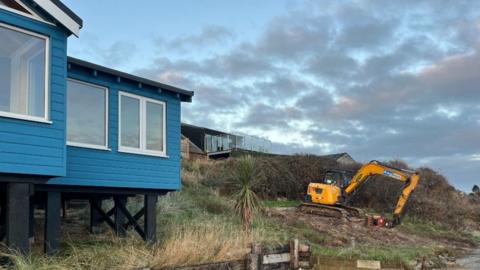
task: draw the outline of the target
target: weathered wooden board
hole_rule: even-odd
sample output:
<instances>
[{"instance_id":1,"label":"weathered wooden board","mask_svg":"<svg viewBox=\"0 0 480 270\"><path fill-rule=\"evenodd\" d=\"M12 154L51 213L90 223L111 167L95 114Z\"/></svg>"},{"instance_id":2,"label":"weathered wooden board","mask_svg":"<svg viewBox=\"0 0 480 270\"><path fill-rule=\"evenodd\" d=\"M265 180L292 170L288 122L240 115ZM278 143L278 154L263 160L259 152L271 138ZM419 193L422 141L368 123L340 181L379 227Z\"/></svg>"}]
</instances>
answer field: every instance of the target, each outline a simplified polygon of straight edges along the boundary
<instances>
[{"instance_id":1,"label":"weathered wooden board","mask_svg":"<svg viewBox=\"0 0 480 270\"><path fill-rule=\"evenodd\" d=\"M241 260L241 261L222 262L216 263L207 264L191 266L179 267L168 269L171 270L244 270L245 268L245 262Z\"/></svg>"},{"instance_id":2,"label":"weathered wooden board","mask_svg":"<svg viewBox=\"0 0 480 270\"><path fill-rule=\"evenodd\" d=\"M368 260L357 260L357 268L368 269L381 269L381 265L380 261Z\"/></svg>"},{"instance_id":3,"label":"weathered wooden board","mask_svg":"<svg viewBox=\"0 0 480 270\"><path fill-rule=\"evenodd\" d=\"M263 264L272 264L281 263L290 262L290 254L288 253L284 253L280 254L276 254L264 255L263 258Z\"/></svg>"}]
</instances>

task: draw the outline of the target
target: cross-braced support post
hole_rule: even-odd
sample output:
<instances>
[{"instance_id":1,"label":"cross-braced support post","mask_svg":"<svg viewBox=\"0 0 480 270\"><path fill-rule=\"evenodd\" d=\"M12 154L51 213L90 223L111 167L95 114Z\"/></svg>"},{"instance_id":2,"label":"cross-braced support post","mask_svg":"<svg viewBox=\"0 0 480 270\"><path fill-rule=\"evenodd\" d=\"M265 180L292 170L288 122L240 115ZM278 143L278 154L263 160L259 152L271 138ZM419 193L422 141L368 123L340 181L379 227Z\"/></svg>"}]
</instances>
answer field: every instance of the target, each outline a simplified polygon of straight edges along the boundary
<instances>
[{"instance_id":1,"label":"cross-braced support post","mask_svg":"<svg viewBox=\"0 0 480 270\"><path fill-rule=\"evenodd\" d=\"M30 197L32 189L32 185L28 183L11 182L7 184L6 219L6 235L7 245L9 248L17 250L24 254L28 254L30 250L29 236L30 210Z\"/></svg>"},{"instance_id":2,"label":"cross-braced support post","mask_svg":"<svg viewBox=\"0 0 480 270\"><path fill-rule=\"evenodd\" d=\"M122 237L126 237L126 228L124 227L126 216L121 209L122 209L121 205L122 206L126 209L126 205L128 201L126 196L115 196L114 199L114 203L115 205L114 210L115 232L117 236Z\"/></svg>"},{"instance_id":3,"label":"cross-braced support post","mask_svg":"<svg viewBox=\"0 0 480 270\"><path fill-rule=\"evenodd\" d=\"M159 196L155 195L146 194L144 198L144 207L145 211L144 218L144 227L145 235L144 240L148 242L155 242L156 240L156 206L158 198L158 197Z\"/></svg>"},{"instance_id":4,"label":"cross-braced support post","mask_svg":"<svg viewBox=\"0 0 480 270\"><path fill-rule=\"evenodd\" d=\"M101 232L100 225L102 224L103 220L102 216L99 210L97 210L102 208L102 199L97 198L93 198L89 200L90 204L90 232L93 234L97 234Z\"/></svg>"},{"instance_id":5,"label":"cross-braced support post","mask_svg":"<svg viewBox=\"0 0 480 270\"><path fill-rule=\"evenodd\" d=\"M91 231L95 232L94 228L97 227L104 222L115 231L118 236L125 238L128 228L132 227L143 239L149 242L153 242L156 241L156 213L157 195L146 194L144 198L144 207L134 214L131 213L127 208L127 204L128 200L126 195L117 195L113 196L114 202L114 207L107 212L104 211L101 206L101 200L97 199L90 199L91 213ZM139 222L143 216L144 218L144 222L142 227Z\"/></svg>"},{"instance_id":6,"label":"cross-braced support post","mask_svg":"<svg viewBox=\"0 0 480 270\"><path fill-rule=\"evenodd\" d=\"M51 255L55 254L58 250L60 242L61 232L60 234L61 226L61 196L60 192L54 191L48 191L47 194L46 209L45 228L45 232L44 251L47 255Z\"/></svg>"}]
</instances>

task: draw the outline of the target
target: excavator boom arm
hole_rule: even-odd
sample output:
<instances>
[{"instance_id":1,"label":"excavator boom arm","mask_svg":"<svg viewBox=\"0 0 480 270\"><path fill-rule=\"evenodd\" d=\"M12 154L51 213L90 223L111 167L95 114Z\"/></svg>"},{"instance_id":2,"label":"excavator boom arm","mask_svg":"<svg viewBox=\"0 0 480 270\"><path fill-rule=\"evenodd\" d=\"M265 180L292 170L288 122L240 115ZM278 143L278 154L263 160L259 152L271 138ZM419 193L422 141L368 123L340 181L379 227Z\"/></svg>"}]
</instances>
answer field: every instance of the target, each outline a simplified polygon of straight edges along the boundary
<instances>
[{"instance_id":1,"label":"excavator boom arm","mask_svg":"<svg viewBox=\"0 0 480 270\"><path fill-rule=\"evenodd\" d=\"M376 161L371 161L360 168L344 191L347 196L352 194L356 190L370 177L376 175L381 175L404 182L405 184L394 211L394 223L399 223L405 207L405 205L409 198L411 194L417 186L420 179L419 173L394 168Z\"/></svg>"}]
</instances>

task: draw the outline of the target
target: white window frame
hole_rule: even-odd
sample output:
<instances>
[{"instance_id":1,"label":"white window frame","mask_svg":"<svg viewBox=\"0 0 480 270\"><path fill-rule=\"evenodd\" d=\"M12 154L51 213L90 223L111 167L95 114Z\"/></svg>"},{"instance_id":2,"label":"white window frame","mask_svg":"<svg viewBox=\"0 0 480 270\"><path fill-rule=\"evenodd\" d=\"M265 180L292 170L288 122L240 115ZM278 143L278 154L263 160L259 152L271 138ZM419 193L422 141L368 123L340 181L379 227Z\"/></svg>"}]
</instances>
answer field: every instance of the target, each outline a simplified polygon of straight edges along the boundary
<instances>
[{"instance_id":1,"label":"white window frame","mask_svg":"<svg viewBox=\"0 0 480 270\"><path fill-rule=\"evenodd\" d=\"M29 14L10 7L6 6L0 5L0 9L2 9L19 15L24 16L37 21L51 25L54 25L55 27L55 24L51 22L49 22L45 20L30 8L26 5L20 1L15 0L17 3L29 12L32 14Z\"/></svg>"},{"instance_id":2,"label":"white window frame","mask_svg":"<svg viewBox=\"0 0 480 270\"><path fill-rule=\"evenodd\" d=\"M91 83L75 79L68 78L67 81L71 81L77 83L82 84L106 91L105 92L105 127L104 125L105 131L105 145L97 145L93 144L83 143L68 141L68 129L67 132L67 145L70 146L86 148L101 150L112 151L109 147L109 119L109 88L107 87ZM65 98L66 102L66 106L68 106L67 101ZM68 119L66 116L66 122ZM68 128L68 125L65 126ZM66 90L68 93L68 89ZM67 86L68 87L68 83Z\"/></svg>"},{"instance_id":3,"label":"white window frame","mask_svg":"<svg viewBox=\"0 0 480 270\"><path fill-rule=\"evenodd\" d=\"M52 121L49 120L50 118L49 102L50 98L50 51L50 41L49 37L42 35L20 28L6 24L0 22L0 27L25 34L45 40L45 84L44 89L45 93L44 110L44 117L40 117L21 114L14 113L10 112L0 111L0 117L5 117L37 122L52 124Z\"/></svg>"},{"instance_id":4,"label":"white window frame","mask_svg":"<svg viewBox=\"0 0 480 270\"><path fill-rule=\"evenodd\" d=\"M118 114L119 119L118 124L119 127L118 132L118 152L137 154L161 157L168 158L167 153L167 145L166 130L167 126L166 121L166 102L153 99L142 96L129 93L121 91L119 91L118 106L119 109ZM139 101L139 122L140 131L139 138L139 143L140 147L137 148L122 146L121 135L121 122L122 124L121 117L122 112L121 103L123 96L136 99ZM163 151L149 150L146 147L146 106L147 102L162 105L163 111Z\"/></svg>"}]
</instances>

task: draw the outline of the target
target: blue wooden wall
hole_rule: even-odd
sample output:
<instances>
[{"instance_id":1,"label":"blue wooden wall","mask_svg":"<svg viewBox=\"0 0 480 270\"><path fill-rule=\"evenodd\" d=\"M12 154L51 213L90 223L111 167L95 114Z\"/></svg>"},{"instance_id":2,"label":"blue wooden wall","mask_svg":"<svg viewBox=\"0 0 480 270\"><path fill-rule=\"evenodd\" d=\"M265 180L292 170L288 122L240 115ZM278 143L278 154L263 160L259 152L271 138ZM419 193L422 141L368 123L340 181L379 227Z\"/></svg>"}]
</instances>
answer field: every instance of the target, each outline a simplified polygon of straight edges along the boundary
<instances>
[{"instance_id":1,"label":"blue wooden wall","mask_svg":"<svg viewBox=\"0 0 480 270\"><path fill-rule=\"evenodd\" d=\"M180 115L180 99L176 94L165 91L159 93L156 88L145 85L140 87L136 82L118 81L117 77L101 72L94 75L92 70L74 65L67 71L67 39L69 34L64 28L44 23L0 9L0 22L42 34L50 37L50 116L51 124L0 117L0 173L9 173L54 176L47 184L58 185L160 189L176 190L180 188L180 142L181 138ZM167 157L158 157L118 152L118 91L128 92L166 102L167 136ZM108 144L110 151L66 146L66 88L67 73L70 78L104 86L109 89L109 108Z\"/></svg>"},{"instance_id":2,"label":"blue wooden wall","mask_svg":"<svg viewBox=\"0 0 480 270\"><path fill-rule=\"evenodd\" d=\"M62 176L66 175L65 118L65 94L67 67L67 40L68 34L64 28L44 23L0 9L0 22L42 34L50 37L50 108L50 119L52 123L43 123L0 117L0 173L8 173L29 174L53 176Z\"/></svg>"},{"instance_id":3,"label":"blue wooden wall","mask_svg":"<svg viewBox=\"0 0 480 270\"><path fill-rule=\"evenodd\" d=\"M165 91L159 93L157 89L144 85L140 89L139 84L122 80L119 82L115 76L99 72L95 76L92 70L72 65L68 72L68 77L74 79L107 87L109 92L109 109L108 143L109 151L67 146L67 176L51 179L48 184L133 188L162 189L176 190L180 188L180 146L181 137L180 114L180 98L175 94ZM118 152L118 123L119 118L118 105L119 91L131 93L166 102L166 110L167 158Z\"/></svg>"}]
</instances>

